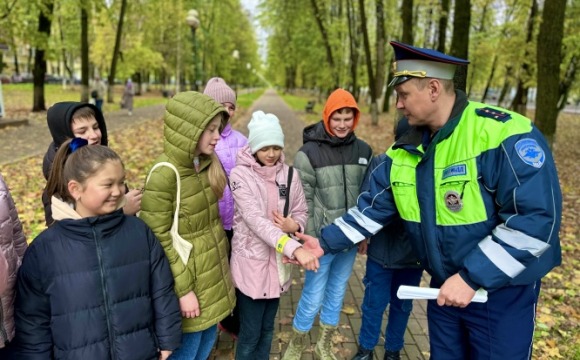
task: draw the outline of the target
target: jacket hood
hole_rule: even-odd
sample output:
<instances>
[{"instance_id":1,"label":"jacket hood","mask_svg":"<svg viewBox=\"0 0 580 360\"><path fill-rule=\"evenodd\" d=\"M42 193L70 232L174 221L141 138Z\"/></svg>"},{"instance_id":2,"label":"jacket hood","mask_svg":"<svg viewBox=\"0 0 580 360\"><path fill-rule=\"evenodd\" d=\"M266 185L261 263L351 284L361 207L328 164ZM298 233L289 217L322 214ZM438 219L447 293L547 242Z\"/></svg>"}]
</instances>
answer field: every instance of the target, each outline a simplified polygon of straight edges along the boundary
<instances>
[{"instance_id":1,"label":"jacket hood","mask_svg":"<svg viewBox=\"0 0 580 360\"><path fill-rule=\"evenodd\" d=\"M354 131L357 125L360 118L360 110L352 94L347 91L343 89L339 88L330 94L326 102L323 112L323 120L325 128L330 135L333 132L330 130L329 123L332 113L339 109L347 107L355 110L353 126L352 131Z\"/></svg>"},{"instance_id":2,"label":"jacket hood","mask_svg":"<svg viewBox=\"0 0 580 360\"><path fill-rule=\"evenodd\" d=\"M282 168L285 161L285 156L283 150L279 159L274 166L270 167L262 166L256 159L252 153L249 144L241 148L237 155L236 162L236 166L245 166L251 168L255 172L263 176L270 174L272 171L275 173Z\"/></svg>"},{"instance_id":3,"label":"jacket hood","mask_svg":"<svg viewBox=\"0 0 580 360\"><path fill-rule=\"evenodd\" d=\"M229 116L225 108L210 97L201 93L192 91L177 93L167 104L164 119L164 153L178 164L182 166L189 167L193 167L194 152L197 146L199 140L207 124L218 114L222 114L222 123L224 127L227 123Z\"/></svg>"},{"instance_id":4,"label":"jacket hood","mask_svg":"<svg viewBox=\"0 0 580 360\"><path fill-rule=\"evenodd\" d=\"M315 124L306 127L303 132L303 143L312 142L320 143L324 143L333 146L340 146L352 143L357 139L354 132L349 133L345 138L341 138L331 135L327 130L323 120Z\"/></svg>"},{"instance_id":5,"label":"jacket hood","mask_svg":"<svg viewBox=\"0 0 580 360\"><path fill-rule=\"evenodd\" d=\"M106 126L103 114L97 107L91 104L78 102L59 102L50 107L47 112L47 122L55 147L57 148L69 138L75 138L71 128L73 113L78 109L84 107L90 107L95 113L96 120L101 131L101 145L108 146L108 138Z\"/></svg>"}]
</instances>

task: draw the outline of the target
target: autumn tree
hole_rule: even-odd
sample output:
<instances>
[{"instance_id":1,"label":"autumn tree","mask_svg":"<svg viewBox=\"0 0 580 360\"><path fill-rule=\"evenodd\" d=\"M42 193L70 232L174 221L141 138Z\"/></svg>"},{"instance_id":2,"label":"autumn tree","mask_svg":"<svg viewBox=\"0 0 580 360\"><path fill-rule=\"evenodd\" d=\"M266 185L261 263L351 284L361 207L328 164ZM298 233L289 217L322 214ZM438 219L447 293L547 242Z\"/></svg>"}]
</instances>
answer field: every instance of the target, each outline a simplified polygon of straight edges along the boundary
<instances>
[{"instance_id":1,"label":"autumn tree","mask_svg":"<svg viewBox=\"0 0 580 360\"><path fill-rule=\"evenodd\" d=\"M552 146L556 129L556 122L558 114L559 84L560 86L560 65L562 61L562 45L566 5L566 0L551 0L545 2L538 37L537 57L538 77L538 85L536 106L535 123L538 128L545 136L550 146Z\"/></svg>"}]
</instances>

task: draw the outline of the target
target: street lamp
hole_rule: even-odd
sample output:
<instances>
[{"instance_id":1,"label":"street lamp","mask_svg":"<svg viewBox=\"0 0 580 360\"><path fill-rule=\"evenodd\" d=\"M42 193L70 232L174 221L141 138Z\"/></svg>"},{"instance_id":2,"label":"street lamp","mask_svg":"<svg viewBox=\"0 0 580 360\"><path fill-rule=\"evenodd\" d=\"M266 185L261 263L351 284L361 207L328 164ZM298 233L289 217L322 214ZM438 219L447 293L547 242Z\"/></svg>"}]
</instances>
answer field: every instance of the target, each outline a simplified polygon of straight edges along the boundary
<instances>
[{"instance_id":1,"label":"street lamp","mask_svg":"<svg viewBox=\"0 0 580 360\"><path fill-rule=\"evenodd\" d=\"M238 64L240 56L239 50L235 49L236 50L233 50L232 56L234 59L234 77L236 81L234 83L234 89L237 95L238 90L237 88L238 78L239 74L237 74L238 66Z\"/></svg>"},{"instance_id":2,"label":"street lamp","mask_svg":"<svg viewBox=\"0 0 580 360\"><path fill-rule=\"evenodd\" d=\"M198 83L200 73L198 65L197 56L198 48L197 50L196 31L200 25L200 21L198 17L199 15L196 9L189 10L186 18L186 22L190 28L192 33L193 55L193 60L194 74L192 78L193 80L193 89L197 91L199 90Z\"/></svg>"}]
</instances>

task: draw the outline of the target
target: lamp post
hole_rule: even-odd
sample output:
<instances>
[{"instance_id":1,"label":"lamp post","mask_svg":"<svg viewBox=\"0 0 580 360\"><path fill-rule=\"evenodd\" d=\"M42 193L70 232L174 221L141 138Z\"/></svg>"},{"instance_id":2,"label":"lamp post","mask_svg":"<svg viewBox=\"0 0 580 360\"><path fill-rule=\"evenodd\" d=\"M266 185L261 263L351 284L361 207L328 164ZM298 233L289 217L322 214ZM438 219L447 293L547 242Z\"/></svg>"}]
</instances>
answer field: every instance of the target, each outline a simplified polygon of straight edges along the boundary
<instances>
[{"instance_id":1,"label":"lamp post","mask_svg":"<svg viewBox=\"0 0 580 360\"><path fill-rule=\"evenodd\" d=\"M198 17L199 15L196 9L189 10L186 18L186 22L190 28L192 35L193 55L193 59L194 75L192 76L193 82L193 88L196 92L199 89L198 84L200 73L198 65L197 56L198 48L197 50L196 31L200 25L200 21Z\"/></svg>"},{"instance_id":2,"label":"lamp post","mask_svg":"<svg viewBox=\"0 0 580 360\"><path fill-rule=\"evenodd\" d=\"M235 77L234 88L236 95L238 91L238 84L237 86L238 80L238 78L239 74L237 74L238 66L238 64L240 56L239 50L235 49L232 54L232 56L234 59L234 79Z\"/></svg>"}]
</instances>

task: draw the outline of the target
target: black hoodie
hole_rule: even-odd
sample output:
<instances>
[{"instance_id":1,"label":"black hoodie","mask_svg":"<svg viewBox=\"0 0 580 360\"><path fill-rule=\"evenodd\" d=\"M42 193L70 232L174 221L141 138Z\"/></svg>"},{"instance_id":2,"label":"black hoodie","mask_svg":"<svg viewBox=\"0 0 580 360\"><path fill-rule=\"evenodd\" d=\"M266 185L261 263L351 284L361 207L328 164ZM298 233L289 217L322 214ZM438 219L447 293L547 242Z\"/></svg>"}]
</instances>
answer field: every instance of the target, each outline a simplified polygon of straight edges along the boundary
<instances>
[{"instance_id":1,"label":"black hoodie","mask_svg":"<svg viewBox=\"0 0 580 360\"><path fill-rule=\"evenodd\" d=\"M91 104L78 102L58 102L48 109L47 116L47 124L53 140L48 147L43 159L43 175L47 181L56 152L62 143L75 136L72 130L72 123L73 113L80 108L85 107L91 107L95 113L95 117L101 131L101 145L108 146L108 139L106 125L102 112L95 106ZM42 198L45 214L45 218L47 226L53 222L51 210L51 203L45 191L43 191Z\"/></svg>"}]
</instances>

